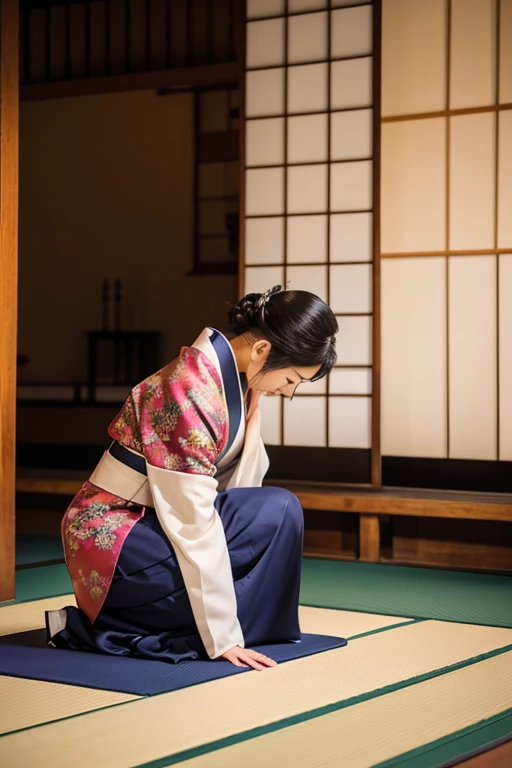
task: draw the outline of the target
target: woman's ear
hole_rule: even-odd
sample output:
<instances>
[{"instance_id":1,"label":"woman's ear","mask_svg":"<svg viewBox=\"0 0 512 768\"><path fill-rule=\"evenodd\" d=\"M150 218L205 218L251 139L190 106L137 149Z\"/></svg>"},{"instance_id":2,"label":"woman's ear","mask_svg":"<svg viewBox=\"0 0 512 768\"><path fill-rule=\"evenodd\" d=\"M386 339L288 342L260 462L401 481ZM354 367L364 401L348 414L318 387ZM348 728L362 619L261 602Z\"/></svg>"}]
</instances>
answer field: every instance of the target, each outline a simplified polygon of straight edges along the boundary
<instances>
[{"instance_id":1,"label":"woman's ear","mask_svg":"<svg viewBox=\"0 0 512 768\"><path fill-rule=\"evenodd\" d=\"M251 351L251 362L257 363L264 364L267 358L271 348L271 344L266 340L261 339L253 344Z\"/></svg>"}]
</instances>

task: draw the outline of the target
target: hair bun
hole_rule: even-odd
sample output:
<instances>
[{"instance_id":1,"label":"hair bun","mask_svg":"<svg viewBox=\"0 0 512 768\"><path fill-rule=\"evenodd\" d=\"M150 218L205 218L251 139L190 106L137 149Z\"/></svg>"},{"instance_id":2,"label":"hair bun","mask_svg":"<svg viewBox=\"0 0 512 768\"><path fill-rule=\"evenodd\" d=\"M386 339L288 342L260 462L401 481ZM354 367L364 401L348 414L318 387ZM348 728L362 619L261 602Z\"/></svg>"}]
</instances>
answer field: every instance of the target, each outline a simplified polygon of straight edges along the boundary
<instances>
[{"instance_id":1,"label":"hair bun","mask_svg":"<svg viewBox=\"0 0 512 768\"><path fill-rule=\"evenodd\" d=\"M257 325L257 319L259 308L259 303L263 294L252 293L245 296L235 305L228 310L228 320L231 327L234 331L238 335L246 332Z\"/></svg>"}]
</instances>

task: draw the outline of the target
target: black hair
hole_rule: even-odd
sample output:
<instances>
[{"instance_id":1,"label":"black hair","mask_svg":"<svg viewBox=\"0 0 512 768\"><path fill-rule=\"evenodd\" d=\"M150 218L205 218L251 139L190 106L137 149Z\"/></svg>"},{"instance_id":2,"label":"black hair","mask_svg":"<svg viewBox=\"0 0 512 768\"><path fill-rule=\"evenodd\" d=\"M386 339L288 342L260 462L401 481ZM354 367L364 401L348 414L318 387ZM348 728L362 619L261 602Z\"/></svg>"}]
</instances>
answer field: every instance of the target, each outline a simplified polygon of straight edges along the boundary
<instances>
[{"instance_id":1,"label":"black hair","mask_svg":"<svg viewBox=\"0 0 512 768\"><path fill-rule=\"evenodd\" d=\"M228 311L229 324L237 336L246 334L255 338L262 338L270 342L271 348L261 373L287 367L320 365L319 371L311 380L316 381L329 373L336 361L335 335L338 331L338 324L335 315L327 304L315 294L300 290L281 290L281 286L276 286L263 294L253 293L247 295Z\"/></svg>"}]
</instances>

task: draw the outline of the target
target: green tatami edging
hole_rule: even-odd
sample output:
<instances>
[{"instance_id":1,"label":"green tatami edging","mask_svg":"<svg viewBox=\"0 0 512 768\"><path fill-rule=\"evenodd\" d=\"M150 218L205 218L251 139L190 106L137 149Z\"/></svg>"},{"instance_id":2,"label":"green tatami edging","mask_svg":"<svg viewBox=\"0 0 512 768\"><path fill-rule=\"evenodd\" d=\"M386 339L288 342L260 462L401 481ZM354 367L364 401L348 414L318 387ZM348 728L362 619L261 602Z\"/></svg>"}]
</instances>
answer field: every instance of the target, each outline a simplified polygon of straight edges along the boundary
<instances>
[{"instance_id":1,"label":"green tatami edging","mask_svg":"<svg viewBox=\"0 0 512 768\"><path fill-rule=\"evenodd\" d=\"M304 560L300 600L303 605L426 619L432 619L512 628L512 577L411 567L325 560L308 558Z\"/></svg>"}]
</instances>

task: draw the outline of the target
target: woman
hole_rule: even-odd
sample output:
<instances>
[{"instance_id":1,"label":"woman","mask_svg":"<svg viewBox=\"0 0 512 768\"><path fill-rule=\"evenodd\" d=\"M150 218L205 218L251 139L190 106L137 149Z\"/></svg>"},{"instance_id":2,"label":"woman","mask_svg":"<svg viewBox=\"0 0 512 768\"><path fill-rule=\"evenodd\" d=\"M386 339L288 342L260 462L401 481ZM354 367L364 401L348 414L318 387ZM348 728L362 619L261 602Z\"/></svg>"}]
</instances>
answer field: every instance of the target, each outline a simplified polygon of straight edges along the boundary
<instances>
[{"instance_id":1,"label":"woman","mask_svg":"<svg viewBox=\"0 0 512 768\"><path fill-rule=\"evenodd\" d=\"M113 442L64 515L62 530L66 558L78 606L46 613L49 642L53 646L174 662L206 655L213 659L223 657L234 664L262 669L276 662L250 649L250 645L299 641L298 605L302 551L302 512L297 498L284 489L261 487L269 462L260 436L258 400L261 394L292 396L300 383L325 377L335 363L336 318L320 298L306 291L282 291L279 285L263 294L248 294L227 315L235 335L231 342L216 330L207 328L177 359L135 387L108 431Z\"/></svg>"}]
</instances>

